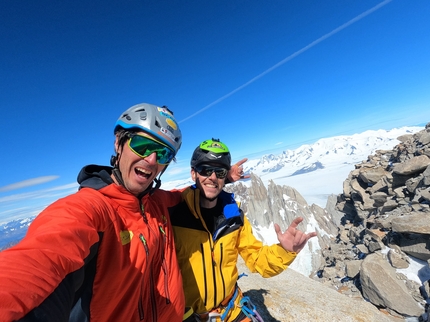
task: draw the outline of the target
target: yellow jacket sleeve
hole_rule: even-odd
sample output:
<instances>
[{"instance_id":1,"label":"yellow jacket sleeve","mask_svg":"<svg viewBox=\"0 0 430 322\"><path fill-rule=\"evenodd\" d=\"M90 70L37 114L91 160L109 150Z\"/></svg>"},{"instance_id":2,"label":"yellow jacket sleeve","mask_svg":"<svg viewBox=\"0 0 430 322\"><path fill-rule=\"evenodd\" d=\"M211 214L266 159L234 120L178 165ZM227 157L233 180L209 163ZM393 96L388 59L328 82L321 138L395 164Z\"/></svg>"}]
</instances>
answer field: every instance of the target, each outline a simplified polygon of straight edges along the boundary
<instances>
[{"instance_id":1,"label":"yellow jacket sleeve","mask_svg":"<svg viewBox=\"0 0 430 322\"><path fill-rule=\"evenodd\" d=\"M251 225L246 217L244 215L244 225L241 230L238 242L239 252L251 272L257 272L265 278L277 275L283 271L293 262L297 255L297 253L284 250L280 244L269 245L265 245L253 236Z\"/></svg>"}]
</instances>

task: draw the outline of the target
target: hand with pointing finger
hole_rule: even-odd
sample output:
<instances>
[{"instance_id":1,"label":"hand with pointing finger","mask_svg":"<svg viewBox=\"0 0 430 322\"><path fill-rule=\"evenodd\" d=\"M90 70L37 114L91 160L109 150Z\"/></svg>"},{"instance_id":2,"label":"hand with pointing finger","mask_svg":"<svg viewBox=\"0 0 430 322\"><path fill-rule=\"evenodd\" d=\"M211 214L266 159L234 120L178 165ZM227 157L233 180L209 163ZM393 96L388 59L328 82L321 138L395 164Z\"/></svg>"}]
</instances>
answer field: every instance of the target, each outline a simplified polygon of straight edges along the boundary
<instances>
[{"instance_id":1,"label":"hand with pointing finger","mask_svg":"<svg viewBox=\"0 0 430 322\"><path fill-rule=\"evenodd\" d=\"M243 172L243 167L242 165L249 159L245 158L235 163L237 164L232 165L230 170L227 176L228 180L228 181L232 183L241 179L245 179L250 178L250 175L244 175Z\"/></svg>"},{"instance_id":2,"label":"hand with pointing finger","mask_svg":"<svg viewBox=\"0 0 430 322\"><path fill-rule=\"evenodd\" d=\"M299 253L307 243L310 238L317 236L317 232L312 232L307 234L297 229L297 227L304 219L300 217L296 217L284 233L282 232L279 225L275 223L275 230L278 239L281 245L285 250L294 252Z\"/></svg>"}]
</instances>

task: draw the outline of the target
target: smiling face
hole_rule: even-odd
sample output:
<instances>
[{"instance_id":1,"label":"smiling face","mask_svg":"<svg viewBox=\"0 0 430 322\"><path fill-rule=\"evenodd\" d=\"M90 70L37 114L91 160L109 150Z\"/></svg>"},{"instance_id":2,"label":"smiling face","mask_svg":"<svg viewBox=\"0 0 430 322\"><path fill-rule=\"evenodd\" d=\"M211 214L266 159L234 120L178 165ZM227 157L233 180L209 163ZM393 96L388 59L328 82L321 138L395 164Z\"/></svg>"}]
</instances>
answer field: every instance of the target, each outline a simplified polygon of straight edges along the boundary
<instances>
[{"instance_id":1,"label":"smiling face","mask_svg":"<svg viewBox=\"0 0 430 322\"><path fill-rule=\"evenodd\" d=\"M191 172L191 176L197 187L200 191L200 205L205 208L211 208L216 206L218 196L221 192L224 186L225 182L225 178L221 179L217 178L215 171L209 176L204 176L200 174L194 169L192 167Z\"/></svg>"},{"instance_id":2,"label":"smiling face","mask_svg":"<svg viewBox=\"0 0 430 322\"><path fill-rule=\"evenodd\" d=\"M156 176L167 166L158 164L155 152L144 158L139 156L131 150L128 144L128 140L120 147L116 136L115 147L118 157L117 165L121 173L125 188L133 194L137 196L148 188ZM138 132L138 134L151 138L151 136L143 132Z\"/></svg>"}]
</instances>

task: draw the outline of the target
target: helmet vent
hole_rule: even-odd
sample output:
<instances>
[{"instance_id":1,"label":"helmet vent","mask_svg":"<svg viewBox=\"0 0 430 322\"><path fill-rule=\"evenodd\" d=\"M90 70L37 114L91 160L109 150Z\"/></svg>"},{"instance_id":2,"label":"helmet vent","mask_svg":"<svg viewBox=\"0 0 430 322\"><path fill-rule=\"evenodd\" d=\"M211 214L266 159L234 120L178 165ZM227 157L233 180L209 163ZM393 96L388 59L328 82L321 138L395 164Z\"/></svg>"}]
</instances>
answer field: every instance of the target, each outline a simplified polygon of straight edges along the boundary
<instances>
[{"instance_id":1,"label":"helmet vent","mask_svg":"<svg viewBox=\"0 0 430 322\"><path fill-rule=\"evenodd\" d=\"M147 118L147 112L146 111L142 111L139 116L140 116L141 121L142 120L146 120Z\"/></svg>"}]
</instances>

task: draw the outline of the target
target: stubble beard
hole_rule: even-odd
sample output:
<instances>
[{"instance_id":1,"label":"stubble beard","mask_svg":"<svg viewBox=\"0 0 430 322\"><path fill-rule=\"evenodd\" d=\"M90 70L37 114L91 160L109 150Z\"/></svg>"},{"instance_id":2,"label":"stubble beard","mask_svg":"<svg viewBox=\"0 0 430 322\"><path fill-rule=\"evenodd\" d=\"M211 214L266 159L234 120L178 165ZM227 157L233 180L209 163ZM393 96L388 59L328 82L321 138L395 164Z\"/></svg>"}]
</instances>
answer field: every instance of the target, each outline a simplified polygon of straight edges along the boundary
<instances>
[{"instance_id":1,"label":"stubble beard","mask_svg":"<svg viewBox=\"0 0 430 322\"><path fill-rule=\"evenodd\" d=\"M201 198L206 200L210 202L215 201L218 197L219 193L214 197L210 198L207 196L203 188L203 185L199 179L199 184L196 186L199 188L200 192L200 196Z\"/></svg>"},{"instance_id":2,"label":"stubble beard","mask_svg":"<svg viewBox=\"0 0 430 322\"><path fill-rule=\"evenodd\" d=\"M218 197L219 196L212 197L214 198L208 198L203 191L202 193L201 191L201 198L203 198L211 202L216 200Z\"/></svg>"}]
</instances>

